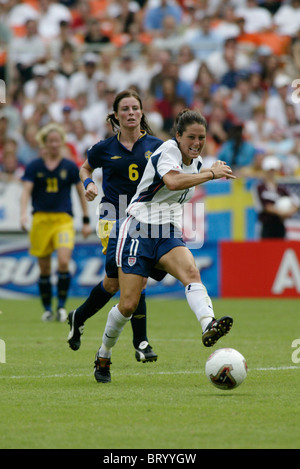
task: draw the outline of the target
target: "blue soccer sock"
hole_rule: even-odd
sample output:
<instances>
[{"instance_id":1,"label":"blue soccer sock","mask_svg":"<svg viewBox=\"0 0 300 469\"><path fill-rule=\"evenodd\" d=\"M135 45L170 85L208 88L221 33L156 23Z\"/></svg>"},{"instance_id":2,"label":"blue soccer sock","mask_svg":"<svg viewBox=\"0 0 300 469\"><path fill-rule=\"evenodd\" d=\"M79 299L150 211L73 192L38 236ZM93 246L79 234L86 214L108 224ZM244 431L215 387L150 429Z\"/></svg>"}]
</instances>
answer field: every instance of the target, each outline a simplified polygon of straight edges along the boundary
<instances>
[{"instance_id":1,"label":"blue soccer sock","mask_svg":"<svg viewBox=\"0 0 300 469\"><path fill-rule=\"evenodd\" d=\"M41 300L45 311L52 311L52 305L51 307L52 299L52 287L49 275L41 275L38 283Z\"/></svg>"},{"instance_id":2,"label":"blue soccer sock","mask_svg":"<svg viewBox=\"0 0 300 469\"><path fill-rule=\"evenodd\" d=\"M133 314L131 319L131 323L133 334L133 344L135 348L138 348L139 344L144 341L148 342L147 333L147 324L146 309L145 292L143 291L141 295L140 300L138 306L136 310Z\"/></svg>"},{"instance_id":3,"label":"blue soccer sock","mask_svg":"<svg viewBox=\"0 0 300 469\"><path fill-rule=\"evenodd\" d=\"M80 306L76 310L76 322L80 325L84 325L85 321L94 315L102 308L106 305L109 300L114 296L107 292L103 286L103 280L101 283L95 286L92 290L89 296L85 302Z\"/></svg>"},{"instance_id":4,"label":"blue soccer sock","mask_svg":"<svg viewBox=\"0 0 300 469\"><path fill-rule=\"evenodd\" d=\"M70 288L71 276L69 272L58 272L57 294L58 300L58 309L60 308L64 308L68 294L69 288Z\"/></svg>"}]
</instances>

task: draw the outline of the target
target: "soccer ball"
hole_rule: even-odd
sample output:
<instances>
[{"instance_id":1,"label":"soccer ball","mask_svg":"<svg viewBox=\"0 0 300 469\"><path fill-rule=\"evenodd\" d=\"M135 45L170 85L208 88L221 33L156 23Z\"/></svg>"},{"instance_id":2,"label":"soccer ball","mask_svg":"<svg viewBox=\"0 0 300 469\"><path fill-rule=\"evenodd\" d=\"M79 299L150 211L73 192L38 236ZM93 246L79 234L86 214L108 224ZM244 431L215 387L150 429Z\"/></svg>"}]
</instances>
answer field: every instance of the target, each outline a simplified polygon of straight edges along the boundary
<instances>
[{"instance_id":1,"label":"soccer ball","mask_svg":"<svg viewBox=\"0 0 300 469\"><path fill-rule=\"evenodd\" d=\"M205 367L205 372L208 379L213 385L222 390L231 390L239 386L245 379L247 375L247 366L246 361L242 354L231 348L223 348L215 351L208 357Z\"/></svg>"},{"instance_id":2,"label":"soccer ball","mask_svg":"<svg viewBox=\"0 0 300 469\"><path fill-rule=\"evenodd\" d=\"M275 207L279 210L284 213L289 212L293 207L293 202L291 198L287 196L283 196L276 200Z\"/></svg>"}]
</instances>

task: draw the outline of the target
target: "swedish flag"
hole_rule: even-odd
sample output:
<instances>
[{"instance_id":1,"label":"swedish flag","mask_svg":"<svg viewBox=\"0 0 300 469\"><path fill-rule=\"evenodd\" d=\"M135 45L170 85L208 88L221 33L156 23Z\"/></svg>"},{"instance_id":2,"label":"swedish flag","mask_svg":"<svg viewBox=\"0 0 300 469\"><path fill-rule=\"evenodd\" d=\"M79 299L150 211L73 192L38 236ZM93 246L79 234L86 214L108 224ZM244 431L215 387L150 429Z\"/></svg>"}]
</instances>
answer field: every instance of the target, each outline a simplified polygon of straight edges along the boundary
<instances>
[{"instance_id":1,"label":"swedish flag","mask_svg":"<svg viewBox=\"0 0 300 469\"><path fill-rule=\"evenodd\" d=\"M252 193L253 179L237 179L232 181L217 180L203 186L205 191L205 196L204 201L205 205L206 227L206 240L219 240L223 239L237 241L255 239L255 230L257 217Z\"/></svg>"}]
</instances>

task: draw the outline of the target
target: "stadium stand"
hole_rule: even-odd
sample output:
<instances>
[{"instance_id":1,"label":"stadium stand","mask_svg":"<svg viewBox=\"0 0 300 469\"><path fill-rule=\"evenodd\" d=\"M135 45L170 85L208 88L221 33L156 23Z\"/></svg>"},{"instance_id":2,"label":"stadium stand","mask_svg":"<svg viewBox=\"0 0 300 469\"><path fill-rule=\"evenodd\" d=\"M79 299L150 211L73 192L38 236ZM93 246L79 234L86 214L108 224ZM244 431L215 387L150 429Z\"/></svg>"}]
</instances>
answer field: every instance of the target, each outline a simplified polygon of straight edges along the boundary
<instances>
[{"instance_id":1,"label":"stadium stand","mask_svg":"<svg viewBox=\"0 0 300 469\"><path fill-rule=\"evenodd\" d=\"M1 180L10 181L4 174L12 170L14 180L22 174L22 167L37 155L34 132L50 121L60 122L67 132L66 155L80 166L84 160L87 148L94 142L109 135L111 131L104 120L111 107L113 94L126 87L135 87L145 102L151 123L157 136L168 139L175 114L183 107L199 108L208 120L208 133L204 161L210 162L236 147L230 144L235 129L240 129L240 139L252 155L239 162L239 167L245 165L243 175L259 177L263 158L270 154L278 156L282 163L282 176L293 178L294 183L300 176L300 93L298 93L300 68L300 0L265 0L133 0L129 1L85 0L62 1L50 0L0 0L0 68L2 95L0 106L0 160ZM16 143L14 150L6 150L12 140Z\"/></svg>"}]
</instances>

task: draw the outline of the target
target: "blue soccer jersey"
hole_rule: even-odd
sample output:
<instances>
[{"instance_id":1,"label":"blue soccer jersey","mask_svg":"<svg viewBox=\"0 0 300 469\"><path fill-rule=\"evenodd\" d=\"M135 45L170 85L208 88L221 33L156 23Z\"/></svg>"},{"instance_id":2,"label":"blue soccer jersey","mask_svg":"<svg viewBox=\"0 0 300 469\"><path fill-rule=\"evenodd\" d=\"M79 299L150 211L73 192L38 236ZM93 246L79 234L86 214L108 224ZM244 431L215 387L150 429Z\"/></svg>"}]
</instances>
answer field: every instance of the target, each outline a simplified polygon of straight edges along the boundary
<instances>
[{"instance_id":1,"label":"blue soccer jersey","mask_svg":"<svg viewBox=\"0 0 300 469\"><path fill-rule=\"evenodd\" d=\"M72 185L80 182L78 167L71 161L63 158L54 170L49 170L46 166L43 158L39 158L34 160L26 167L25 172L22 178L25 181L29 181L33 183L32 200L33 213L40 212L62 213L66 213L73 215L72 211L71 190Z\"/></svg>"},{"instance_id":2,"label":"blue soccer jersey","mask_svg":"<svg viewBox=\"0 0 300 469\"><path fill-rule=\"evenodd\" d=\"M119 142L119 134L99 142L89 149L87 156L89 165L94 169L98 168L102 168L103 176L102 188L104 194L101 203L100 218L115 219L124 216L128 204L135 193L142 176L147 163L153 152L162 144L161 140L144 132L141 136L135 143L131 151Z\"/></svg>"}]
</instances>

